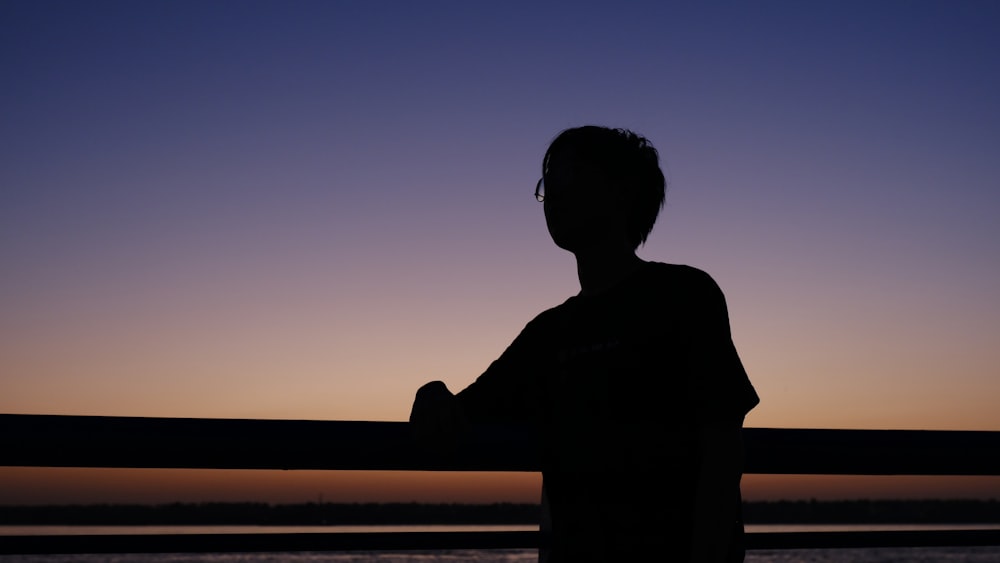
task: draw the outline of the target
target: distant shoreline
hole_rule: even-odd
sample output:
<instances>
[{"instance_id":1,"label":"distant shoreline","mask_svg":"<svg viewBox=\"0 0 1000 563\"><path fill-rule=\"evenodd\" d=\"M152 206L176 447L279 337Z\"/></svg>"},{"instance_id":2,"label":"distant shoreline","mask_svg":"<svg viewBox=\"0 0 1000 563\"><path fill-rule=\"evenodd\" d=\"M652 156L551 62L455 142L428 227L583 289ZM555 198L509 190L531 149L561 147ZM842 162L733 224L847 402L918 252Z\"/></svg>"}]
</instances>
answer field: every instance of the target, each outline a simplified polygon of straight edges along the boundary
<instances>
[{"instance_id":1,"label":"distant shoreline","mask_svg":"<svg viewBox=\"0 0 1000 563\"><path fill-rule=\"evenodd\" d=\"M534 524L540 520L540 506L536 504L510 503L478 504L376 503L319 503L285 504L213 502L209 503L179 503L148 505L131 504L0 506L0 525L395 525L418 524ZM1000 523L1000 500L973 500L855 500L833 501L757 501L744 503L744 519L749 524L837 524L841 523L942 524Z\"/></svg>"}]
</instances>

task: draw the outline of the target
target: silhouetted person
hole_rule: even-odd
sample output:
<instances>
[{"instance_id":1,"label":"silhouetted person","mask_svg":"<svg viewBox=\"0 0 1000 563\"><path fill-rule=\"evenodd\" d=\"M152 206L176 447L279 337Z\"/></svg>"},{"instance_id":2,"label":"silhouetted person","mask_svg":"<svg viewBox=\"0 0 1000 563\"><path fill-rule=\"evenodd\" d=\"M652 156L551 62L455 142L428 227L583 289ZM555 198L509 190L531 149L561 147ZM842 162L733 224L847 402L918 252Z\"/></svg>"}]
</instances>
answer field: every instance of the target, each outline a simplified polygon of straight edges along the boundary
<instances>
[{"instance_id":1,"label":"silhouetted person","mask_svg":"<svg viewBox=\"0 0 1000 563\"><path fill-rule=\"evenodd\" d=\"M455 396L440 382L429 383L418 390L410 418L415 434L425 440L446 440L471 423L528 422L538 429L542 453L543 503L551 519L550 563L593 561L743 561L740 501L743 419L759 401L732 343L724 295L709 275L693 267L642 261L635 252L649 235L664 200L665 183L656 151L646 139L626 130L587 126L561 132L544 155L536 196L543 203L547 228L556 245L575 254L581 291L565 302L536 316L476 381Z\"/></svg>"}]
</instances>

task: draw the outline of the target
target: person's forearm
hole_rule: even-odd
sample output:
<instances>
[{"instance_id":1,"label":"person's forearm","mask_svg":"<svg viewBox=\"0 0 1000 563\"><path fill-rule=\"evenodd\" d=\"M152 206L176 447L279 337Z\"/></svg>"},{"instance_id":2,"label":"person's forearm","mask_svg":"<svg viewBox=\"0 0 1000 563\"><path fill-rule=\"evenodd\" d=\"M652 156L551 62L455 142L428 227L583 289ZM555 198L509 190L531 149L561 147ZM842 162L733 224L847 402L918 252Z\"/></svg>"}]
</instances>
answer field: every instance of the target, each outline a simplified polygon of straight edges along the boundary
<instances>
[{"instance_id":1,"label":"person's forearm","mask_svg":"<svg viewBox=\"0 0 1000 563\"><path fill-rule=\"evenodd\" d=\"M740 429L704 429L700 435L701 467L696 485L692 543L692 563L713 563L726 561L739 513L738 508L738 489L742 466L742 442Z\"/></svg>"},{"instance_id":2,"label":"person's forearm","mask_svg":"<svg viewBox=\"0 0 1000 563\"><path fill-rule=\"evenodd\" d=\"M699 483L696 493L696 503L692 543L692 561L698 563L713 563L725 561L729 546L729 541L737 515L732 499L727 489L718 485L712 486L708 480L703 480L704 484ZM727 494L719 494L725 490Z\"/></svg>"}]
</instances>

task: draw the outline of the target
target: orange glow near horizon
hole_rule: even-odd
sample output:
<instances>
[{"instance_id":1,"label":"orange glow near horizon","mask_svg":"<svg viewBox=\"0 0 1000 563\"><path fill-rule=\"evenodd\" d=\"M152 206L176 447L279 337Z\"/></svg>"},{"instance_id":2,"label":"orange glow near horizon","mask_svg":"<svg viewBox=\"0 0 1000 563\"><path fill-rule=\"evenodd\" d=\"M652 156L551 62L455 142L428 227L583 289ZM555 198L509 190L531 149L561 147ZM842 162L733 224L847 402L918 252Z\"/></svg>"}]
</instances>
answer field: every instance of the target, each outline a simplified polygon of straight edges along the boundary
<instances>
[{"instance_id":1,"label":"orange glow near horizon","mask_svg":"<svg viewBox=\"0 0 1000 563\"><path fill-rule=\"evenodd\" d=\"M754 475L743 476L742 487L744 499L750 501L773 500L810 500L891 499L1000 499L1000 476L911 476L905 475L877 476L803 475Z\"/></svg>"},{"instance_id":2,"label":"orange glow near horizon","mask_svg":"<svg viewBox=\"0 0 1000 563\"><path fill-rule=\"evenodd\" d=\"M182 502L248 502L291 503L316 502L320 497L326 502L362 503L373 502L485 503L501 502L534 503L540 499L541 475L536 473L460 472L328 471L139 469L0 467L0 505L29 504L161 503Z\"/></svg>"},{"instance_id":3,"label":"orange glow near horizon","mask_svg":"<svg viewBox=\"0 0 1000 563\"><path fill-rule=\"evenodd\" d=\"M155 504L179 502L260 502L275 504L317 502L351 503L388 502L467 503L473 504L501 502L537 503L540 497L541 477L538 473L459 472L200 470L40 468L0 468L0 505L79 504L121 503ZM927 499L932 498L1000 499L1000 477L934 476L745 475L742 488L745 500Z\"/></svg>"}]
</instances>

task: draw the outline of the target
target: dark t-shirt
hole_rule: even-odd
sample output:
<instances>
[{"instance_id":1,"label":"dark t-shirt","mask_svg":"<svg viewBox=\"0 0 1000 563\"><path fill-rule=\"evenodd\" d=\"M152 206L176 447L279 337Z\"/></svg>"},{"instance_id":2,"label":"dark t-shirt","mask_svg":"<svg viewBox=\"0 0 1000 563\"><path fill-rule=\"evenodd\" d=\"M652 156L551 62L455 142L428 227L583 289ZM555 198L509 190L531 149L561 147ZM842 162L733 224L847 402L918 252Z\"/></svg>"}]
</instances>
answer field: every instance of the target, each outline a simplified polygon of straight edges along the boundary
<instances>
[{"instance_id":1,"label":"dark t-shirt","mask_svg":"<svg viewBox=\"0 0 1000 563\"><path fill-rule=\"evenodd\" d=\"M634 274L604 294L574 297L534 318L508 348L474 383L457 395L470 422L529 422L539 428L544 485L552 521L553 561L620 560L629 553L654 554L659 550L682 557L690 547L697 460L697 431L706 425L741 427L744 415L759 401L733 346L724 295L708 274L687 266L647 263ZM731 540L738 544L739 527ZM739 503L739 489L735 489L734 502Z\"/></svg>"}]
</instances>

